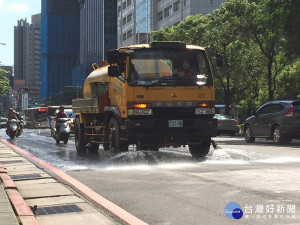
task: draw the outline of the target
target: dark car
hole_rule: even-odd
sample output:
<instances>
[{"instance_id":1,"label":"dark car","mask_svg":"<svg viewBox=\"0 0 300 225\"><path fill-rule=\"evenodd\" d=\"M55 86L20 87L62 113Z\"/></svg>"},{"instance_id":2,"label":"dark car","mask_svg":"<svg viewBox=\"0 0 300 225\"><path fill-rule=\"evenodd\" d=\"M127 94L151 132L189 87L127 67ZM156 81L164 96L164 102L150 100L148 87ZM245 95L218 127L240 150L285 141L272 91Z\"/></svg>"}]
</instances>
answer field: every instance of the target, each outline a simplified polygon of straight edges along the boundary
<instances>
[{"instance_id":1,"label":"dark car","mask_svg":"<svg viewBox=\"0 0 300 225\"><path fill-rule=\"evenodd\" d=\"M228 134L232 136L234 136L239 130L237 124L237 120L227 115L221 114L215 114L214 118L218 119L217 120L218 125L217 129L217 133L218 135L223 134Z\"/></svg>"},{"instance_id":2,"label":"dark car","mask_svg":"<svg viewBox=\"0 0 300 225\"><path fill-rule=\"evenodd\" d=\"M274 101L268 102L261 106L251 117L247 118L244 124L244 130L245 138L246 142L251 143L255 141L255 138L263 138L272 139L274 143L278 144L291 142L292 139L300 139L300 101L294 100L286 100L282 101Z\"/></svg>"}]
</instances>

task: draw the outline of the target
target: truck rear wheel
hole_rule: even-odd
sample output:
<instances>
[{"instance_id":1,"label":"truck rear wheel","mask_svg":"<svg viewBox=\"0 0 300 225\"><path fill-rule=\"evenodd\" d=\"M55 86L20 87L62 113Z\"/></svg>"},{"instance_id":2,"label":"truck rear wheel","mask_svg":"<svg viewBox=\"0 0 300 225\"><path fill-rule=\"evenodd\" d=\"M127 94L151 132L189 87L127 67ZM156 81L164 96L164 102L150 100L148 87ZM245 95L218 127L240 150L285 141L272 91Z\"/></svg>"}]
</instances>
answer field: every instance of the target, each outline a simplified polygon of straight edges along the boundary
<instances>
[{"instance_id":1,"label":"truck rear wheel","mask_svg":"<svg viewBox=\"0 0 300 225\"><path fill-rule=\"evenodd\" d=\"M92 152L98 152L99 146L99 144L96 144L94 143L87 147L88 150Z\"/></svg>"},{"instance_id":2,"label":"truck rear wheel","mask_svg":"<svg viewBox=\"0 0 300 225\"><path fill-rule=\"evenodd\" d=\"M78 153L82 153L87 151L86 146L85 138L84 125L82 124L80 124L80 122L79 118L76 118L75 123L74 129L75 139L75 146Z\"/></svg>"},{"instance_id":3,"label":"truck rear wheel","mask_svg":"<svg viewBox=\"0 0 300 225\"><path fill-rule=\"evenodd\" d=\"M205 157L208 153L210 148L211 138L209 137L207 138L202 138L202 143L193 145L189 145L189 150L191 154L194 158L199 159Z\"/></svg>"}]
</instances>

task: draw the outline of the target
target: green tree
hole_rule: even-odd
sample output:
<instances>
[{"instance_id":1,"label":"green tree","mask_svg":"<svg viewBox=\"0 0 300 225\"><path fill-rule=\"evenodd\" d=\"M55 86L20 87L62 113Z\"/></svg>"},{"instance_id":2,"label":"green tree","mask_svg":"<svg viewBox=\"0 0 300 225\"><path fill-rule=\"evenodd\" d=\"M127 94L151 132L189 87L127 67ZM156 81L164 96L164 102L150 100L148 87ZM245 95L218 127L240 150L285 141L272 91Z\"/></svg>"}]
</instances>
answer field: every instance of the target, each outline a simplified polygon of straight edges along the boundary
<instances>
[{"instance_id":1,"label":"green tree","mask_svg":"<svg viewBox=\"0 0 300 225\"><path fill-rule=\"evenodd\" d=\"M296 96L300 94L300 58L298 58L293 62L291 63L287 66L285 68L282 72L278 77L278 89L276 93L276 98L279 99L295 99L298 97Z\"/></svg>"},{"instance_id":2,"label":"green tree","mask_svg":"<svg viewBox=\"0 0 300 225\"><path fill-rule=\"evenodd\" d=\"M300 42L299 44L300 36L300 31L299 27L300 21L300 0L287 0L286 4L284 5L284 9L286 13L285 26L285 31L286 37L288 41L287 43L290 51L296 54L299 58L300 54Z\"/></svg>"},{"instance_id":3,"label":"green tree","mask_svg":"<svg viewBox=\"0 0 300 225\"><path fill-rule=\"evenodd\" d=\"M0 68L0 96L5 96L8 92L10 89L9 82L9 78L8 80L6 73L7 75L7 71L4 70Z\"/></svg>"},{"instance_id":4,"label":"green tree","mask_svg":"<svg viewBox=\"0 0 300 225\"><path fill-rule=\"evenodd\" d=\"M214 48L223 55L224 66L218 69L215 75L216 91L217 95L216 100L219 102L225 103L226 107L225 113L229 115L229 105L233 102L237 103L242 99L249 97L255 98L258 94L258 77L261 70L259 65L256 60L248 60L257 55L258 48L254 44L247 36L246 38L244 33L240 31L240 20L236 17L227 18L229 13L235 14L239 14L240 11L233 12L231 7L230 9L226 3L216 10L210 15L207 16L211 18L207 27L204 38L206 41L205 45L210 48L210 47ZM222 95L222 99L218 98Z\"/></svg>"},{"instance_id":5,"label":"green tree","mask_svg":"<svg viewBox=\"0 0 300 225\"><path fill-rule=\"evenodd\" d=\"M251 40L259 46L260 52L265 59L265 66L266 70L264 73L267 81L268 95L268 100L270 101L274 99L274 93L277 87L277 78L288 62L286 56L287 44L284 34L284 29L286 18L286 11L284 10L289 1L285 0L238 0L232 0L225 3L226 7L234 12L243 9L243 11L241 11L244 15L234 13L229 15L229 17L237 17L240 22L240 30L245 36L252 35Z\"/></svg>"}]
</instances>

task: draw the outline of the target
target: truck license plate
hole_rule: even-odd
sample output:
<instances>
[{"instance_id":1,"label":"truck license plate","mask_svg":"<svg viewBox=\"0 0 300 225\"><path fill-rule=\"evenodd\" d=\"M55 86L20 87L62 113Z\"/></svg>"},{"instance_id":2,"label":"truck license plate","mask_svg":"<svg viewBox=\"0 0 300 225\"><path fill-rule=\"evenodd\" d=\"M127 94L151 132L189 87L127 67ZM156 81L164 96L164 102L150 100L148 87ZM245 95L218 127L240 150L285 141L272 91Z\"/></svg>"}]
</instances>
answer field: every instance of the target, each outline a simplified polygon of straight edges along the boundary
<instances>
[{"instance_id":1,"label":"truck license plate","mask_svg":"<svg viewBox=\"0 0 300 225\"><path fill-rule=\"evenodd\" d=\"M169 120L168 123L169 127L183 127L183 120Z\"/></svg>"}]
</instances>

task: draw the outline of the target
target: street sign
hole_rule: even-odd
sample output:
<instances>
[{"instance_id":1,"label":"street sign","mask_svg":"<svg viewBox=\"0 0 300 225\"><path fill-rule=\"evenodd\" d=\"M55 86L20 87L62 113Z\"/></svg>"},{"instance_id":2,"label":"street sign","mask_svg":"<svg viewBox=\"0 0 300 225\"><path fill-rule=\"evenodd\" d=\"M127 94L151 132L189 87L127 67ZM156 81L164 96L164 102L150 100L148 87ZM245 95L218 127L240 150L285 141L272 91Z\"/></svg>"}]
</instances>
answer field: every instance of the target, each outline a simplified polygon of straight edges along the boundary
<instances>
[{"instance_id":1,"label":"street sign","mask_svg":"<svg viewBox=\"0 0 300 225\"><path fill-rule=\"evenodd\" d=\"M22 96L22 110L29 108L28 107L28 93L23 93Z\"/></svg>"}]
</instances>

